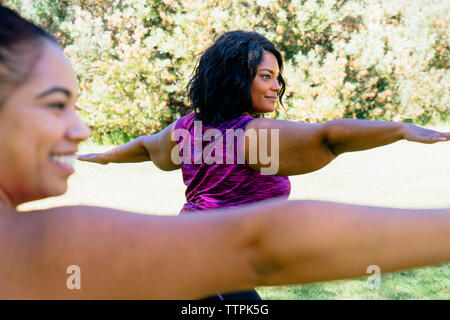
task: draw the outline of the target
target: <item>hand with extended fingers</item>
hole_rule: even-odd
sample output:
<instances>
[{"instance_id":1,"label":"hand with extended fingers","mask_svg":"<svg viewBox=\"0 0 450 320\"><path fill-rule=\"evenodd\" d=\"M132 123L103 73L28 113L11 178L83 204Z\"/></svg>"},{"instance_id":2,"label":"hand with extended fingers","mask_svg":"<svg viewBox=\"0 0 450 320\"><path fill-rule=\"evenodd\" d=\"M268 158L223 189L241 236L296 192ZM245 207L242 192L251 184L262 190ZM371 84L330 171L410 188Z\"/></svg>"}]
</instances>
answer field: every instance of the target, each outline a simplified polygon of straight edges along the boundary
<instances>
[{"instance_id":1,"label":"hand with extended fingers","mask_svg":"<svg viewBox=\"0 0 450 320\"><path fill-rule=\"evenodd\" d=\"M83 161L91 162L100 164L105 165L109 163L105 158L104 153L88 153L90 154L85 154L77 156L77 159Z\"/></svg>"},{"instance_id":2,"label":"hand with extended fingers","mask_svg":"<svg viewBox=\"0 0 450 320\"><path fill-rule=\"evenodd\" d=\"M424 143L430 144L438 142L449 141L450 139L450 132L441 132L429 129L424 128L408 123L404 123L403 132L403 138L408 141Z\"/></svg>"}]
</instances>

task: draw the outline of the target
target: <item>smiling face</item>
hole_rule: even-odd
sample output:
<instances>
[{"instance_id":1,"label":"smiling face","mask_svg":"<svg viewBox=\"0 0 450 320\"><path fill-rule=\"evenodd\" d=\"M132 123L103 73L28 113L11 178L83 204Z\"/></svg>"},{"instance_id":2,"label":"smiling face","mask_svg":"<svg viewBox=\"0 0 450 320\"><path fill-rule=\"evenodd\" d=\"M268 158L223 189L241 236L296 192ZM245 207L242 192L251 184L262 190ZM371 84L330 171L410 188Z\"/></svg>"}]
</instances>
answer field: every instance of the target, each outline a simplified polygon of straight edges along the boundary
<instances>
[{"instance_id":1,"label":"smiling face","mask_svg":"<svg viewBox=\"0 0 450 320\"><path fill-rule=\"evenodd\" d=\"M48 40L44 40L41 54L25 82L10 92L0 109L0 187L8 196L13 205L42 198L63 194L67 188L67 179L74 171L72 165L79 142L88 138L91 133L86 125L81 122L76 113L75 106L78 90L76 78L70 64L60 47Z\"/></svg>"},{"instance_id":2,"label":"smiling face","mask_svg":"<svg viewBox=\"0 0 450 320\"><path fill-rule=\"evenodd\" d=\"M279 72L280 71L276 57L270 52L264 50L263 61L258 65L256 75L251 84L251 95L253 106L253 110L260 113L264 113L273 112L278 98L278 93L280 92L281 88L280 84L278 80Z\"/></svg>"}]
</instances>

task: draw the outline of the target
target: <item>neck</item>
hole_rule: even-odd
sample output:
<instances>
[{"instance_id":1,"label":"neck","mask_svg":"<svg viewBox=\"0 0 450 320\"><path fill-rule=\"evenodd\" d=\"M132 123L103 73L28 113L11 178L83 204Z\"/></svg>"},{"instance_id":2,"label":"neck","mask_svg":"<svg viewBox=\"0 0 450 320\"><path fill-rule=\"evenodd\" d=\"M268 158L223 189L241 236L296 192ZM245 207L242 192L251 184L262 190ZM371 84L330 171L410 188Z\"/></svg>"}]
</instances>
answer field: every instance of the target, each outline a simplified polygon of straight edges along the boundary
<instances>
[{"instance_id":1,"label":"neck","mask_svg":"<svg viewBox=\"0 0 450 320\"><path fill-rule=\"evenodd\" d=\"M0 207L2 204L9 207L14 207L11 202L9 198L5 192L0 188Z\"/></svg>"}]
</instances>

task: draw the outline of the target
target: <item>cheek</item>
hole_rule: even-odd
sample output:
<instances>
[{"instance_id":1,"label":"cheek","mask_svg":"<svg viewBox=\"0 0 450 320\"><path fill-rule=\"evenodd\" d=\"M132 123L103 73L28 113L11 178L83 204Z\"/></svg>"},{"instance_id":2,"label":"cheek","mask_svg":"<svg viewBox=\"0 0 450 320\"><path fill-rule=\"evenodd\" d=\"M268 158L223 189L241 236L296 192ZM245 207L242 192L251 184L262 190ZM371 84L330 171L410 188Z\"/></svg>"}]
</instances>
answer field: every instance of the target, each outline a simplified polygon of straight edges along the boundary
<instances>
[{"instance_id":1,"label":"cheek","mask_svg":"<svg viewBox=\"0 0 450 320\"><path fill-rule=\"evenodd\" d=\"M50 155L56 151L60 150L61 143L64 143L65 127L58 121L47 121L47 122L38 128L37 127L37 132L39 132L39 137L36 138L35 143L35 152L38 158L37 161L39 166L41 166L47 170L51 168Z\"/></svg>"},{"instance_id":2,"label":"cheek","mask_svg":"<svg viewBox=\"0 0 450 320\"><path fill-rule=\"evenodd\" d=\"M65 187L65 180L54 168L49 156L64 138L64 129L60 123L54 118L45 116L45 120L34 122L32 127L30 126L28 135L26 141L24 138L21 147L23 156L21 166L27 170L27 176L29 183L28 187L32 193L39 197L56 195L62 187Z\"/></svg>"},{"instance_id":3,"label":"cheek","mask_svg":"<svg viewBox=\"0 0 450 320\"><path fill-rule=\"evenodd\" d=\"M11 123L10 126L1 129L9 130L6 135L7 140L0 144L2 152L0 156L0 175L4 184L7 185L14 198L18 199L22 202L36 199L36 195L40 193L40 183L42 174L40 169L42 161L39 160L37 135L32 133L33 126L23 126L18 123ZM0 134L5 131L0 130Z\"/></svg>"},{"instance_id":4,"label":"cheek","mask_svg":"<svg viewBox=\"0 0 450 320\"><path fill-rule=\"evenodd\" d=\"M41 141L46 145L54 145L60 143L64 138L66 130L66 125L64 121L54 116L52 117L47 117L47 120L39 123L39 128L35 129L40 133L41 139L45 139L47 141Z\"/></svg>"},{"instance_id":5,"label":"cheek","mask_svg":"<svg viewBox=\"0 0 450 320\"><path fill-rule=\"evenodd\" d=\"M251 93L252 99L254 103L256 102L260 103L261 102L264 95L264 90L262 85L256 80L255 79L252 83L251 88Z\"/></svg>"},{"instance_id":6,"label":"cheek","mask_svg":"<svg viewBox=\"0 0 450 320\"><path fill-rule=\"evenodd\" d=\"M36 125L35 121L31 121L34 117L31 115L27 116L19 113L16 115L7 117L9 121L0 123L2 127L0 131L0 135L5 138L0 145L2 151L2 161L8 164L9 167L15 171L28 171L28 169L36 157L36 151L37 137L38 135L35 129Z\"/></svg>"}]
</instances>

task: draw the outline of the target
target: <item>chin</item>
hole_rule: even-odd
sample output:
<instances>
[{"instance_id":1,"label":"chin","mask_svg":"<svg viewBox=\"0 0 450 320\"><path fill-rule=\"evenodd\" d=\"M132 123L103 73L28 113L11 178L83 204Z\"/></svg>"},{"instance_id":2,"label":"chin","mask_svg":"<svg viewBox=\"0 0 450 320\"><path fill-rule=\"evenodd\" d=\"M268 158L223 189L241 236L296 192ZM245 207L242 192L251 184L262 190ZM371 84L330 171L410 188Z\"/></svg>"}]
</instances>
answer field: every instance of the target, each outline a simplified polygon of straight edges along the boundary
<instances>
[{"instance_id":1,"label":"chin","mask_svg":"<svg viewBox=\"0 0 450 320\"><path fill-rule=\"evenodd\" d=\"M262 109L264 110L258 112L262 113L270 113L274 112L275 108L265 108L267 109Z\"/></svg>"},{"instance_id":2,"label":"chin","mask_svg":"<svg viewBox=\"0 0 450 320\"><path fill-rule=\"evenodd\" d=\"M65 182L61 182L57 184L55 184L45 190L45 192L43 192L43 196L42 198L50 197L54 197L62 195L66 193L68 188L68 185L66 181Z\"/></svg>"},{"instance_id":3,"label":"chin","mask_svg":"<svg viewBox=\"0 0 450 320\"><path fill-rule=\"evenodd\" d=\"M258 108L254 110L256 113L260 113L262 114L266 113L270 113L274 112L275 108L273 107L268 107L266 108Z\"/></svg>"}]
</instances>

